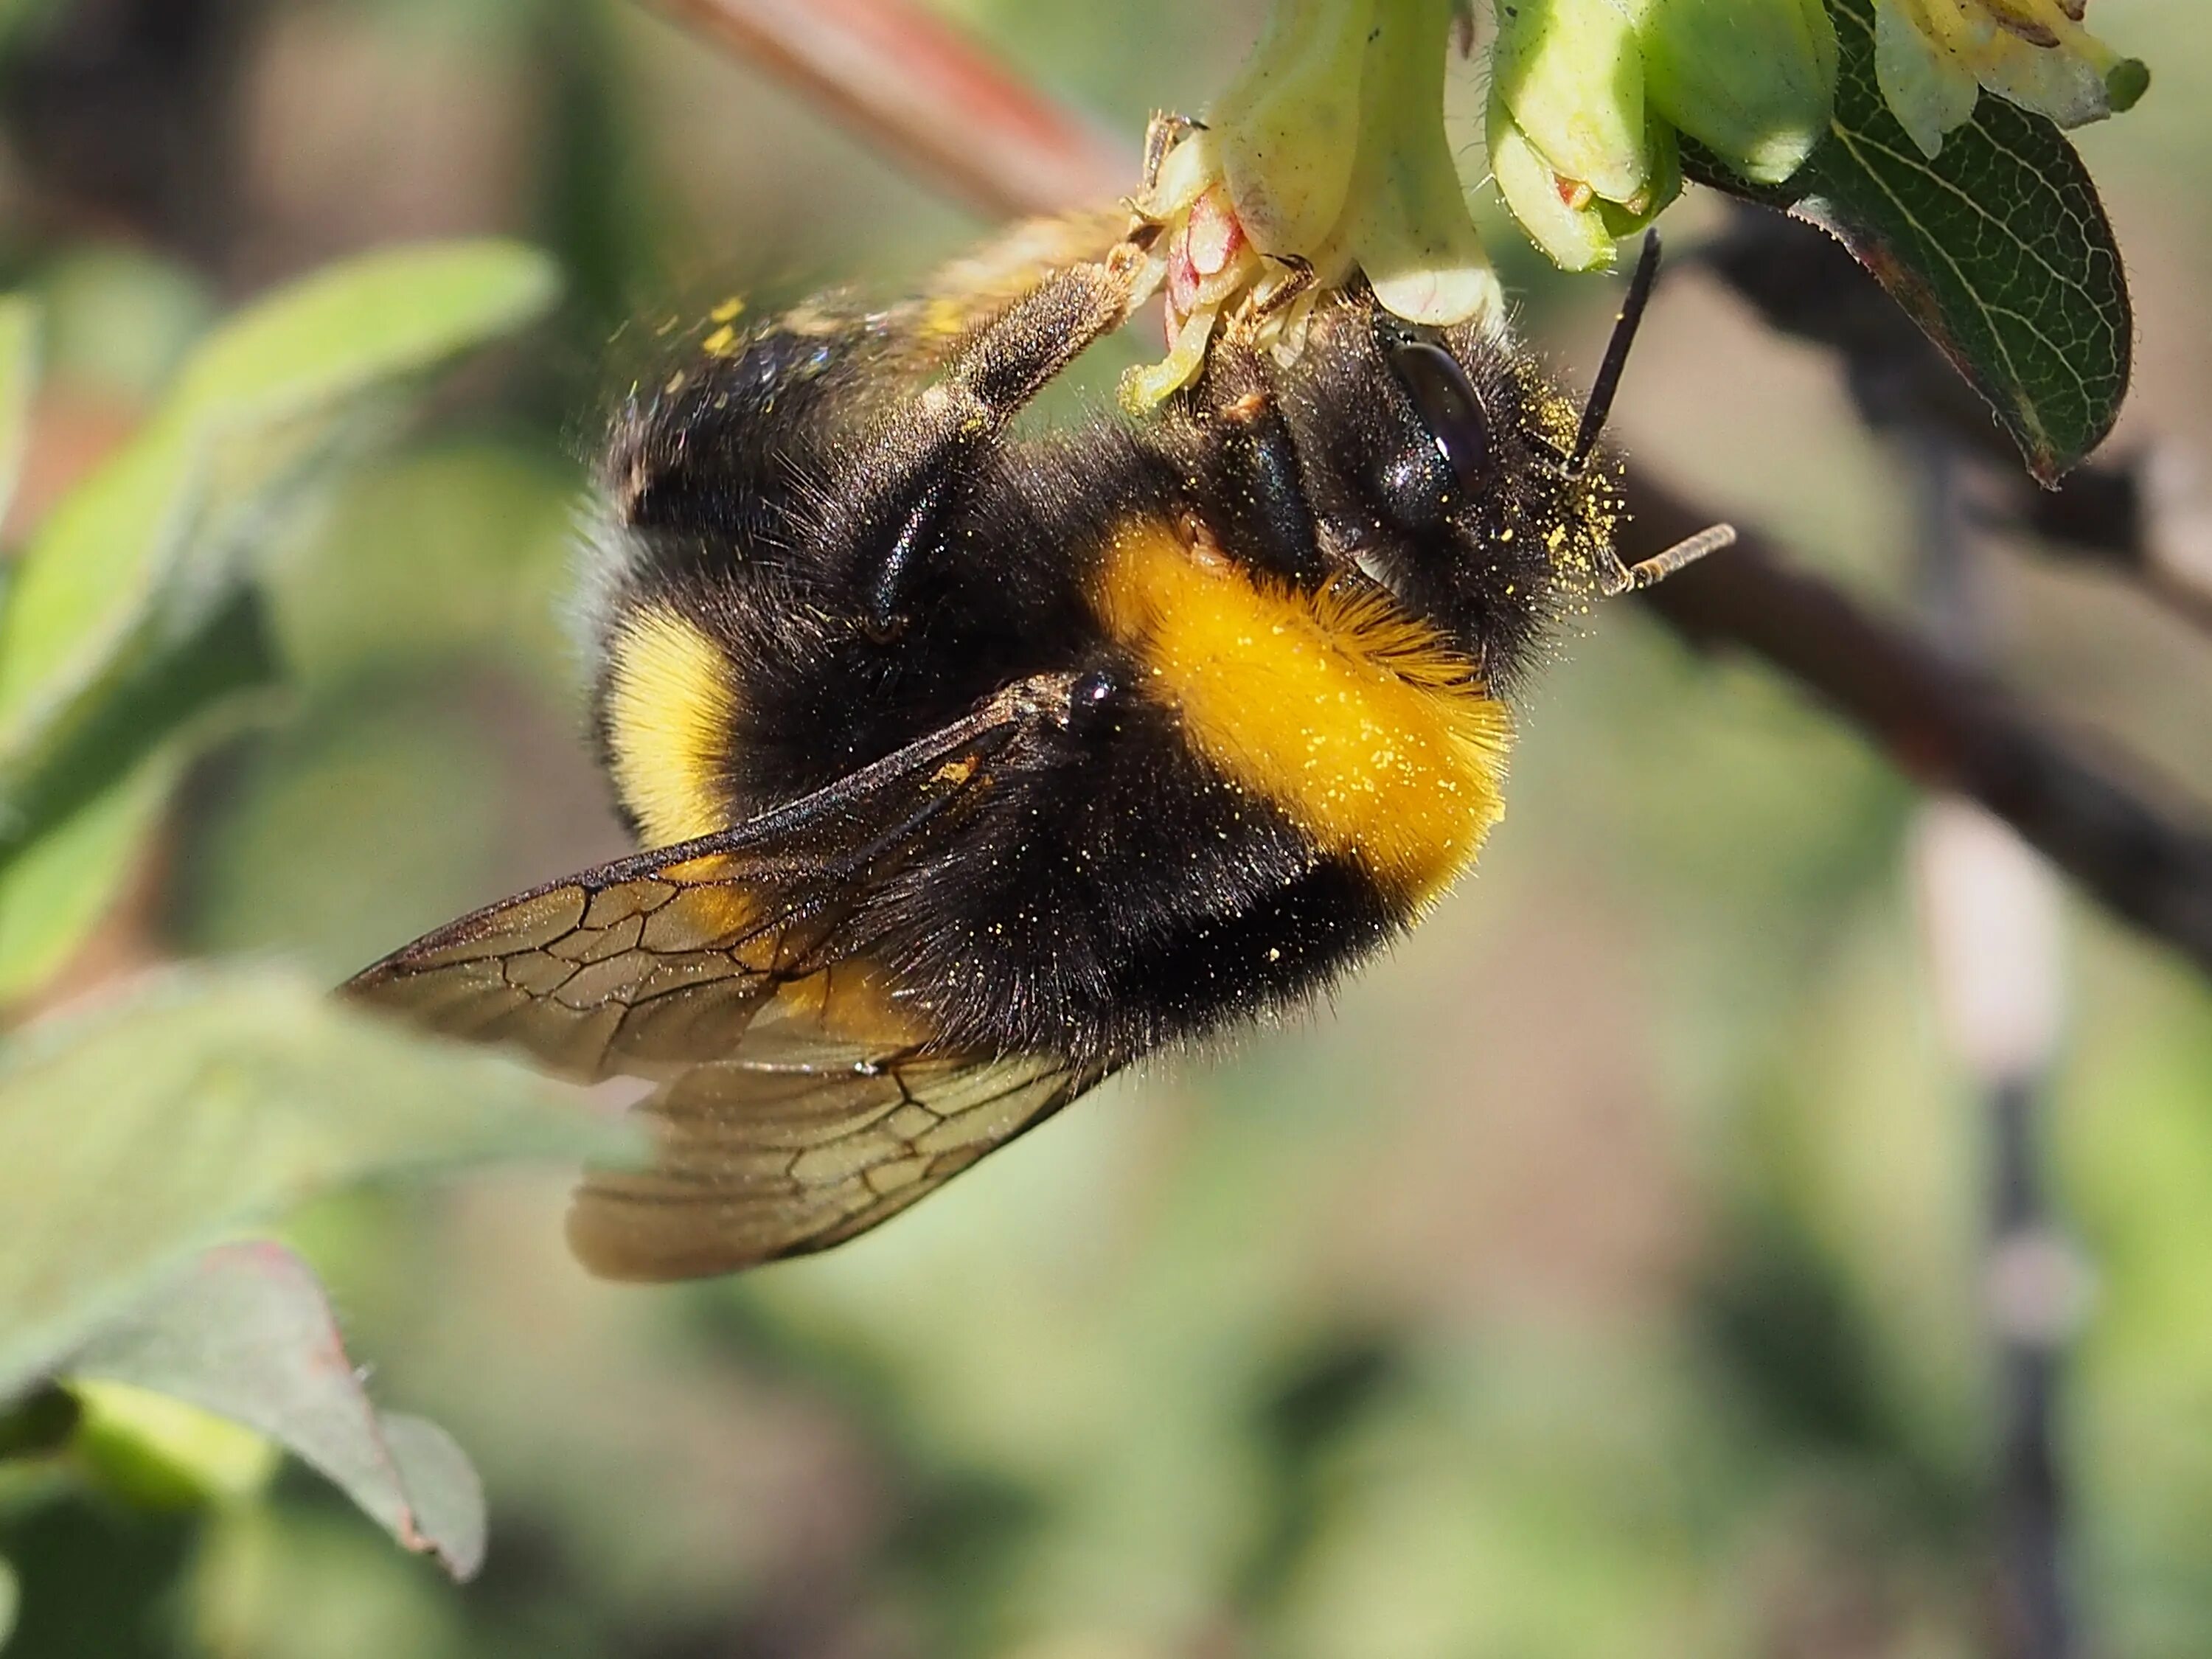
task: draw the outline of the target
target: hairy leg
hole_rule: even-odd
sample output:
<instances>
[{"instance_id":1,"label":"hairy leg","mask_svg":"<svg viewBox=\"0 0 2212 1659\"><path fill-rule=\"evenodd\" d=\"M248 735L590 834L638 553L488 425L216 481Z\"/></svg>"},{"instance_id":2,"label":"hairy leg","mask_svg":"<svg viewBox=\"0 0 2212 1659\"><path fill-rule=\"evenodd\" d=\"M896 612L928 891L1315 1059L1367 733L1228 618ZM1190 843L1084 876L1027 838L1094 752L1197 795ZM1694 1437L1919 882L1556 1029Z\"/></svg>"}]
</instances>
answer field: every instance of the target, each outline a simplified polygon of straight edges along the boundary
<instances>
[{"instance_id":1,"label":"hairy leg","mask_svg":"<svg viewBox=\"0 0 2212 1659\"><path fill-rule=\"evenodd\" d=\"M1307 588L1317 586L1329 575L1292 437L1258 352L1240 342L1218 341L1194 396L1191 420L1197 450L1195 463L1208 478L1206 525L1229 553L1251 566Z\"/></svg>"},{"instance_id":2,"label":"hairy leg","mask_svg":"<svg viewBox=\"0 0 2212 1659\"><path fill-rule=\"evenodd\" d=\"M1085 349L1125 320L1145 262L1137 245L1123 242L1102 260L1054 270L968 337L937 380L895 404L865 435L839 471L837 496L827 502L812 537L824 566L842 570L871 629L888 637L900 632L913 581L937 550L975 462L1001 438L1015 415Z\"/></svg>"}]
</instances>

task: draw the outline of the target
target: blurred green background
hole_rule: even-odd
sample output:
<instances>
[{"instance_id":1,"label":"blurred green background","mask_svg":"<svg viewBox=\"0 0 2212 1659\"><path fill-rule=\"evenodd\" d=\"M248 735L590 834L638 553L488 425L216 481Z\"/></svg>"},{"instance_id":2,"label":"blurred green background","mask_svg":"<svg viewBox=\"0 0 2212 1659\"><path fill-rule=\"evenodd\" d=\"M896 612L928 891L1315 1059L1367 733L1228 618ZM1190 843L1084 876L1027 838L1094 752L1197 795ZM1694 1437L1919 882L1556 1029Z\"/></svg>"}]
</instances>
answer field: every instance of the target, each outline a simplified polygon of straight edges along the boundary
<instances>
[{"instance_id":1,"label":"blurred green background","mask_svg":"<svg viewBox=\"0 0 2212 1659\"><path fill-rule=\"evenodd\" d=\"M0 1507L0 1549L25 1583L24 1655L436 1656L1312 1656L1314 1659L1944 1659L1996 1646L1993 1365L1979 1259L1990 1165L1983 1103L1942 1039L1905 862L1917 799L1880 759L1760 670L1701 660L1625 609L1567 640L1527 710L1510 815L1472 878L1422 931L1308 1021L1120 1079L904 1218L828 1256L679 1291L615 1289L585 1279L559 1244L560 1177L512 1176L324 1203L295 1224L385 1402L441 1421L477 1459L493 1505L489 1567L458 1589L295 1468L264 1497L155 1513L72 1487ZM327 499L275 525L267 594L288 687L261 721L198 766L125 903L64 978L78 989L163 954L283 957L332 980L459 910L622 848L586 748L565 613L582 468L627 319L732 288L774 300L830 280L898 284L981 230L791 95L638 7L578 0L22 0L0 12L0 271L49 307L48 371L8 543L137 423L190 340L238 301L342 254L427 236L504 233L550 249L568 283L556 320L473 364ZM2052 1182L2093 1276L2057 1419L2081 1612L2098 1655L2195 1659L2212 1648L2212 1004L2176 962L2079 905L2069 912L2069 1030L2048 1103ZM1695 275L1663 294L1630 374L1616 430L1629 452L1887 601L1909 592L1910 492L1819 355L1776 339ZM2119 441L2205 453L2212 422L2212 38L2191 0L2100 0L2093 22L2158 76L2139 111L2080 137L2129 252L2139 309L2138 387ZM1988 571L2006 678L2212 793L2212 658L2203 641L2114 584L2000 551ZM1038 82L1134 139L1151 108L1200 105L1257 29L1257 2L965 0L956 9ZM1613 290L1546 276L1500 232L1530 336L1566 380L1595 364ZM1097 397L1143 341L1085 370ZM1692 244L1711 207L1670 215Z\"/></svg>"}]
</instances>

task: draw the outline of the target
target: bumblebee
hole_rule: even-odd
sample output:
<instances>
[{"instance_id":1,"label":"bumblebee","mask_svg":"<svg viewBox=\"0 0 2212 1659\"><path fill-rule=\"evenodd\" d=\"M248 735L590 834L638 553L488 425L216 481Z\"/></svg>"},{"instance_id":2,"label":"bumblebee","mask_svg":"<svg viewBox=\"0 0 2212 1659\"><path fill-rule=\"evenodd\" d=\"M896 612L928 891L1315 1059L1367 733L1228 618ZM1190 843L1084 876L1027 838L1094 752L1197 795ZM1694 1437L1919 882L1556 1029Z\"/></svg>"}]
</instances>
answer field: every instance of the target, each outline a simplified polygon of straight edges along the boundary
<instances>
[{"instance_id":1,"label":"bumblebee","mask_svg":"<svg viewBox=\"0 0 2212 1659\"><path fill-rule=\"evenodd\" d=\"M889 310L821 300L747 330L733 303L706 319L672 371L633 391L611 422L590 594L596 733L623 810L647 851L537 888L442 927L362 972L347 989L448 1034L517 1046L567 1078L645 1079L657 1151L647 1167L587 1173L568 1219L571 1246L592 1271L629 1280L705 1276L834 1244L881 1223L1131 1061L1303 1006L1421 916L1472 860L1501 812L1515 691L1560 611L1658 574L1701 546L1626 571L1612 549L1617 491L1590 456L1656 256L1649 244L1596 388L1580 416L1494 324L1428 331L1397 320L1359 283L1313 300L1302 349L1287 359L1231 331L1214 341L1198 380L1150 415L1032 436L1012 429L1025 404L1132 310L1152 232L1121 215L1035 226Z\"/></svg>"}]
</instances>

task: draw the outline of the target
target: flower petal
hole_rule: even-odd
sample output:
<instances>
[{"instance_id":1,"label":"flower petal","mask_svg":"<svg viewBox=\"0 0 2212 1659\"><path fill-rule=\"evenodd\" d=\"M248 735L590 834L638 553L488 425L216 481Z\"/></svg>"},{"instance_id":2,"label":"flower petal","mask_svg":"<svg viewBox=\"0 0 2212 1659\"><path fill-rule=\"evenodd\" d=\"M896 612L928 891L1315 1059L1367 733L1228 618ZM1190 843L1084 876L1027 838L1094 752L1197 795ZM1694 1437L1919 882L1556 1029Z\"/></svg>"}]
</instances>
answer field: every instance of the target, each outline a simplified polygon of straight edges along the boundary
<instances>
[{"instance_id":1,"label":"flower petal","mask_svg":"<svg viewBox=\"0 0 2212 1659\"><path fill-rule=\"evenodd\" d=\"M1636 0L1648 100L1666 119L1711 149L1743 179L1778 185L1795 174L1828 131L1838 72L1838 44L1823 0Z\"/></svg>"},{"instance_id":2,"label":"flower petal","mask_svg":"<svg viewBox=\"0 0 2212 1659\"><path fill-rule=\"evenodd\" d=\"M1451 0L1396 0L1376 13L1363 75L1360 142L1344 217L1314 263L1325 281L1345 263L1357 263L1385 308L1412 321L1445 326L1503 307L1503 293L1469 214L1443 122L1445 46L1451 19Z\"/></svg>"},{"instance_id":3,"label":"flower petal","mask_svg":"<svg viewBox=\"0 0 2212 1659\"><path fill-rule=\"evenodd\" d=\"M1301 253L1320 243L1341 215L1352 178L1361 122L1361 81L1368 40L1378 21L1377 0L1274 0L1266 32L1243 70L1208 111L1232 201L1253 244L1268 254Z\"/></svg>"},{"instance_id":4,"label":"flower petal","mask_svg":"<svg viewBox=\"0 0 2212 1659\"><path fill-rule=\"evenodd\" d=\"M1959 58L1925 33L1926 21L1910 8L1913 0L1876 0L1875 66L1877 81L1887 103L1917 147L1931 160L1940 153L1944 136L1970 118L1981 89L1974 74Z\"/></svg>"},{"instance_id":5,"label":"flower petal","mask_svg":"<svg viewBox=\"0 0 2212 1659\"><path fill-rule=\"evenodd\" d=\"M1510 211L1532 240L1563 270L1583 271L1609 267L1615 256L1615 241L1595 205L1595 197L1581 206L1571 205L1562 193L1560 178L1513 120L1502 99L1492 94L1487 126L1489 158L1492 175Z\"/></svg>"},{"instance_id":6,"label":"flower petal","mask_svg":"<svg viewBox=\"0 0 2212 1659\"><path fill-rule=\"evenodd\" d=\"M2148 70L2138 60L2123 58L2079 25L2083 4L2068 0L1877 0L1876 68L1885 98L1923 149L1933 156L1944 134L1966 119L1972 105L1964 88L1967 81L2067 127L2079 126L2131 106L2148 87Z\"/></svg>"},{"instance_id":7,"label":"flower petal","mask_svg":"<svg viewBox=\"0 0 2212 1659\"><path fill-rule=\"evenodd\" d=\"M1218 317L1218 308L1207 307L1194 312L1181 325L1168 356L1157 363L1131 368L1121 377L1117 392L1124 410L1138 415L1152 408L1196 377L1204 362L1206 350Z\"/></svg>"},{"instance_id":8,"label":"flower petal","mask_svg":"<svg viewBox=\"0 0 2212 1659\"><path fill-rule=\"evenodd\" d=\"M1648 179L1643 59L1629 18L1609 0L1516 0L1502 10L1492 59L1493 95L1502 100L1515 123L1556 173L1615 201L1627 202L1643 191Z\"/></svg>"},{"instance_id":9,"label":"flower petal","mask_svg":"<svg viewBox=\"0 0 2212 1659\"><path fill-rule=\"evenodd\" d=\"M1981 85L2021 106L2046 116L2063 127L2075 127L2107 117L2112 112L2104 69L2082 46L2092 39L2076 29L2057 46L2038 46L2010 32L1999 32L1986 60L1976 67Z\"/></svg>"}]
</instances>

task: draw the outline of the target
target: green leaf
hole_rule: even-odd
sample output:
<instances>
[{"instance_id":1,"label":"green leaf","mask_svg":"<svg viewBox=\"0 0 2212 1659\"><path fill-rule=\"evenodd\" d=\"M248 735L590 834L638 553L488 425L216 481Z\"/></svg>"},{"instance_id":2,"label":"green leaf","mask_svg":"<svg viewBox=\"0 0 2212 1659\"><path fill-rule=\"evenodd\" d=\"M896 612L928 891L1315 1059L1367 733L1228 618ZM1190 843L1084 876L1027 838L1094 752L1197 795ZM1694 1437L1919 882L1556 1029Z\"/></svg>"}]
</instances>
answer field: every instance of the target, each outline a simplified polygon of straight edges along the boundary
<instances>
[{"instance_id":1,"label":"green leaf","mask_svg":"<svg viewBox=\"0 0 2212 1659\"><path fill-rule=\"evenodd\" d=\"M51 512L18 562L6 610L0 614L0 799L14 794L9 780L27 769L34 743L75 699L84 698L101 672L120 653L131 628L150 607L155 578L185 539L198 505L186 494L198 476L183 435L164 425L144 433L100 465Z\"/></svg>"},{"instance_id":2,"label":"green leaf","mask_svg":"<svg viewBox=\"0 0 2212 1659\"><path fill-rule=\"evenodd\" d=\"M485 340L514 330L542 315L557 295L557 279L550 258L535 249L502 240L383 250L327 269L240 313L202 343L180 374L169 410L176 418L277 421L322 406L392 376L433 367Z\"/></svg>"},{"instance_id":3,"label":"green leaf","mask_svg":"<svg viewBox=\"0 0 2212 1659\"><path fill-rule=\"evenodd\" d=\"M4 520L20 480L39 368L39 319L37 305L25 296L0 296L0 518Z\"/></svg>"},{"instance_id":4,"label":"green leaf","mask_svg":"<svg viewBox=\"0 0 2212 1659\"><path fill-rule=\"evenodd\" d=\"M9 796L119 673L196 630L231 592L246 550L265 538L270 516L372 426L391 385L542 313L556 291L551 266L543 255L514 244L484 242L380 252L325 271L245 310L201 344L184 368L170 398L143 433L56 509L26 552L0 626L0 793Z\"/></svg>"},{"instance_id":5,"label":"green leaf","mask_svg":"<svg viewBox=\"0 0 2212 1659\"><path fill-rule=\"evenodd\" d=\"M1823 226L1843 241L1990 403L2039 482L2052 486L2111 431L2130 384L2133 325L2121 258L2111 227L2084 164L2057 125L1992 96L1981 97L1971 122L1948 134L1937 158L1927 159L1887 106L1875 78L1873 0L1832 0L1841 52L1835 114L1829 135L1787 185L1761 190L1734 176L1710 153L1684 140L1685 174Z\"/></svg>"},{"instance_id":6,"label":"green leaf","mask_svg":"<svg viewBox=\"0 0 2212 1659\"><path fill-rule=\"evenodd\" d=\"M5 1558L0 1558L0 1648L4 1648L15 1627L20 1608L20 1589L15 1571Z\"/></svg>"},{"instance_id":7,"label":"green leaf","mask_svg":"<svg viewBox=\"0 0 2212 1659\"><path fill-rule=\"evenodd\" d=\"M108 697L10 804L14 816L0 834L0 1002L20 999L51 978L108 911L126 882L184 768L237 723L251 695L273 686L279 672L257 601L251 591L242 592L198 637L146 668Z\"/></svg>"},{"instance_id":8,"label":"green leaf","mask_svg":"<svg viewBox=\"0 0 2212 1659\"><path fill-rule=\"evenodd\" d=\"M295 1256L274 1243L239 1243L210 1249L87 1345L68 1364L72 1378L147 1390L248 1427L290 1450L335 1483L406 1547L432 1553L459 1580L472 1577L484 1557L485 1516L482 1486L464 1453L442 1430L422 1419L376 1412L362 1385L360 1370L347 1356L329 1303L310 1269Z\"/></svg>"},{"instance_id":9,"label":"green leaf","mask_svg":"<svg viewBox=\"0 0 2212 1659\"><path fill-rule=\"evenodd\" d=\"M629 1132L568 1090L488 1052L420 1037L340 1005L313 985L276 972L177 970L100 1006L24 1030L0 1062L0 1400L52 1366L142 1290L152 1276L222 1237L331 1188L374 1176L495 1158L594 1157L629 1144Z\"/></svg>"},{"instance_id":10,"label":"green leaf","mask_svg":"<svg viewBox=\"0 0 2212 1659\"><path fill-rule=\"evenodd\" d=\"M131 874L135 856L151 834L179 771L181 751L173 750L156 756L79 808L50 833L7 860L0 871L0 1002L19 1001L52 977L106 916Z\"/></svg>"},{"instance_id":11,"label":"green leaf","mask_svg":"<svg viewBox=\"0 0 2212 1659\"><path fill-rule=\"evenodd\" d=\"M252 1496L265 1487L282 1458L279 1449L266 1435L177 1395L129 1382L84 1376L73 1379L68 1391L79 1403L80 1419L70 1446L74 1459L100 1489L140 1510L185 1509ZM102 1341L145 1321L143 1314L102 1334Z\"/></svg>"}]
</instances>

